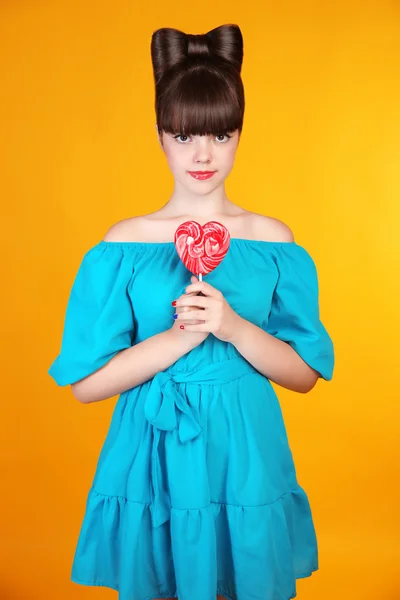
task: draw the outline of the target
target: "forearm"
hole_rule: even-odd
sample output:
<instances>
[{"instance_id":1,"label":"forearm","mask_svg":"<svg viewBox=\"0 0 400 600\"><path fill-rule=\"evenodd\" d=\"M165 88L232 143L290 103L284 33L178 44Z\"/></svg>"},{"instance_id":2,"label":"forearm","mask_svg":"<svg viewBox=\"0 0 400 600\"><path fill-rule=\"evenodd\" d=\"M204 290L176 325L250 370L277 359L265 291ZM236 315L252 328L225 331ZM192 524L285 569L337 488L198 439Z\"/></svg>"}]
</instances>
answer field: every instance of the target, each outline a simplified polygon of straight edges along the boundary
<instances>
[{"instance_id":1,"label":"forearm","mask_svg":"<svg viewBox=\"0 0 400 600\"><path fill-rule=\"evenodd\" d=\"M183 335L178 338L172 334L172 330L167 330L146 339L127 349L121 351L99 370L79 381L71 385L74 396L82 403L92 403L112 397L136 386L150 379L157 373L166 369L182 356L191 350Z\"/></svg>"},{"instance_id":2,"label":"forearm","mask_svg":"<svg viewBox=\"0 0 400 600\"><path fill-rule=\"evenodd\" d=\"M306 393L312 389L318 380L319 374L307 364L303 360L289 344L280 340L269 334L259 327L243 318L239 317L238 325L229 341L233 344L242 356L267 378L281 386L300 393Z\"/></svg>"}]
</instances>

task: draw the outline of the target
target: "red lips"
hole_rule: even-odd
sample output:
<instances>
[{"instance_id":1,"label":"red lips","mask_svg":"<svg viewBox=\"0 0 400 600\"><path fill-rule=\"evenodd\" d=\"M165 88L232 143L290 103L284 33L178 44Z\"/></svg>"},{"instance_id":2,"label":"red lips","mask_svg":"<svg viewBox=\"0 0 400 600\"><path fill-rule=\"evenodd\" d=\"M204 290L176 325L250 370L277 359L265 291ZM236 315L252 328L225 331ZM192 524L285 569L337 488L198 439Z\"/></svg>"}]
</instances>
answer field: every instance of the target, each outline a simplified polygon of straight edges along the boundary
<instances>
[{"instance_id":1,"label":"red lips","mask_svg":"<svg viewBox=\"0 0 400 600\"><path fill-rule=\"evenodd\" d=\"M215 173L215 171L205 171L207 172L201 171L195 171L193 172L188 172L191 177L197 180L206 180L212 177Z\"/></svg>"}]
</instances>

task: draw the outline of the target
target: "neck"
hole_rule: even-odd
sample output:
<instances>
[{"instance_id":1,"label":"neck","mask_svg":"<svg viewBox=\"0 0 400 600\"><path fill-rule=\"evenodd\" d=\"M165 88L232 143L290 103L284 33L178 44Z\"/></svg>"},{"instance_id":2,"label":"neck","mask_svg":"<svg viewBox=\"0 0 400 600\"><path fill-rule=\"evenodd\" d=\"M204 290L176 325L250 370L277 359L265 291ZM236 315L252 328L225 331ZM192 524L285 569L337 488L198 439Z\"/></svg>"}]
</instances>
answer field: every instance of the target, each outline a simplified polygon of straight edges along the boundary
<instances>
[{"instance_id":1,"label":"neck","mask_svg":"<svg viewBox=\"0 0 400 600\"><path fill-rule=\"evenodd\" d=\"M237 208L235 204L230 201L226 195L223 185L207 194L202 195L193 193L175 183L175 188L172 195L165 205L161 208L164 218L172 217L185 216L202 221L211 219L220 215L227 215L232 214L233 209Z\"/></svg>"}]
</instances>

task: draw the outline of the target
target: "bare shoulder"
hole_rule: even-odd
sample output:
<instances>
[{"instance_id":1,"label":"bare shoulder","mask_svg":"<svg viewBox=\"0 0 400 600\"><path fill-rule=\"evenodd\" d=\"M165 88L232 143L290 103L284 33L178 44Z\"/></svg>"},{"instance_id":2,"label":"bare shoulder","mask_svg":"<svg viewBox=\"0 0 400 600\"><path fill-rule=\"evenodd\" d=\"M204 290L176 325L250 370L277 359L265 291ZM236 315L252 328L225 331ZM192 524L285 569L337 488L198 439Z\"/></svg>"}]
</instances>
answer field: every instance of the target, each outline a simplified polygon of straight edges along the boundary
<instances>
[{"instance_id":1,"label":"bare shoulder","mask_svg":"<svg viewBox=\"0 0 400 600\"><path fill-rule=\"evenodd\" d=\"M269 216L260 215L256 214L255 217L256 228L258 239L267 241L288 242L294 242L294 235L290 227L280 220Z\"/></svg>"},{"instance_id":2,"label":"bare shoulder","mask_svg":"<svg viewBox=\"0 0 400 600\"><path fill-rule=\"evenodd\" d=\"M141 217L132 217L130 218L124 219L112 225L106 233L102 240L106 241L117 242L131 241L135 240L136 235L139 234L141 227Z\"/></svg>"}]
</instances>

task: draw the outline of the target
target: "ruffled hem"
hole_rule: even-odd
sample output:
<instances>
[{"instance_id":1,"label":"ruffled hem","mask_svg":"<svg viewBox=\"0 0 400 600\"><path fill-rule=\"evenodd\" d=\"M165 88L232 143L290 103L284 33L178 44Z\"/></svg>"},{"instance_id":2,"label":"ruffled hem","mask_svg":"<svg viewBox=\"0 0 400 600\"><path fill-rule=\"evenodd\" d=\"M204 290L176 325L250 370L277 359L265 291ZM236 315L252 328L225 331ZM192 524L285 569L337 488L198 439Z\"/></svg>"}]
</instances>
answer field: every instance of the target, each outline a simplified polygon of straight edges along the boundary
<instances>
[{"instance_id":1,"label":"ruffled hem","mask_svg":"<svg viewBox=\"0 0 400 600\"><path fill-rule=\"evenodd\" d=\"M113 585L102 582L91 582L83 581L71 578L72 581L80 585L90 586L105 587L119 592L119 588ZM175 592L170 594L160 594L156 597L157 596L148 596L142 600L146 600L167 599L172 600L178 598L178 593L176 589ZM225 600L236 600L237 597L230 596L229 594L222 589L217 589L215 595L215 596L219 595L223 596ZM312 575L312 571L306 575L298 576L296 577L297 579L309 577ZM286 600L291 600L297 596L297 594L295 591L295 595Z\"/></svg>"},{"instance_id":2,"label":"ruffled hem","mask_svg":"<svg viewBox=\"0 0 400 600\"><path fill-rule=\"evenodd\" d=\"M308 499L303 489L299 486L271 503L259 506L244 506L215 503L203 508L191 509L172 509L169 521L156 528L152 526L149 504L131 501L121 497L103 495L93 489L89 492L86 509L72 567L71 580L82 585L107 587L119 591L119 600L152 600L156 598L177 598L181 600L215 600L218 593L228 600L290 600L296 597L296 579L308 577L318 569L318 557L317 542Z\"/></svg>"}]
</instances>

